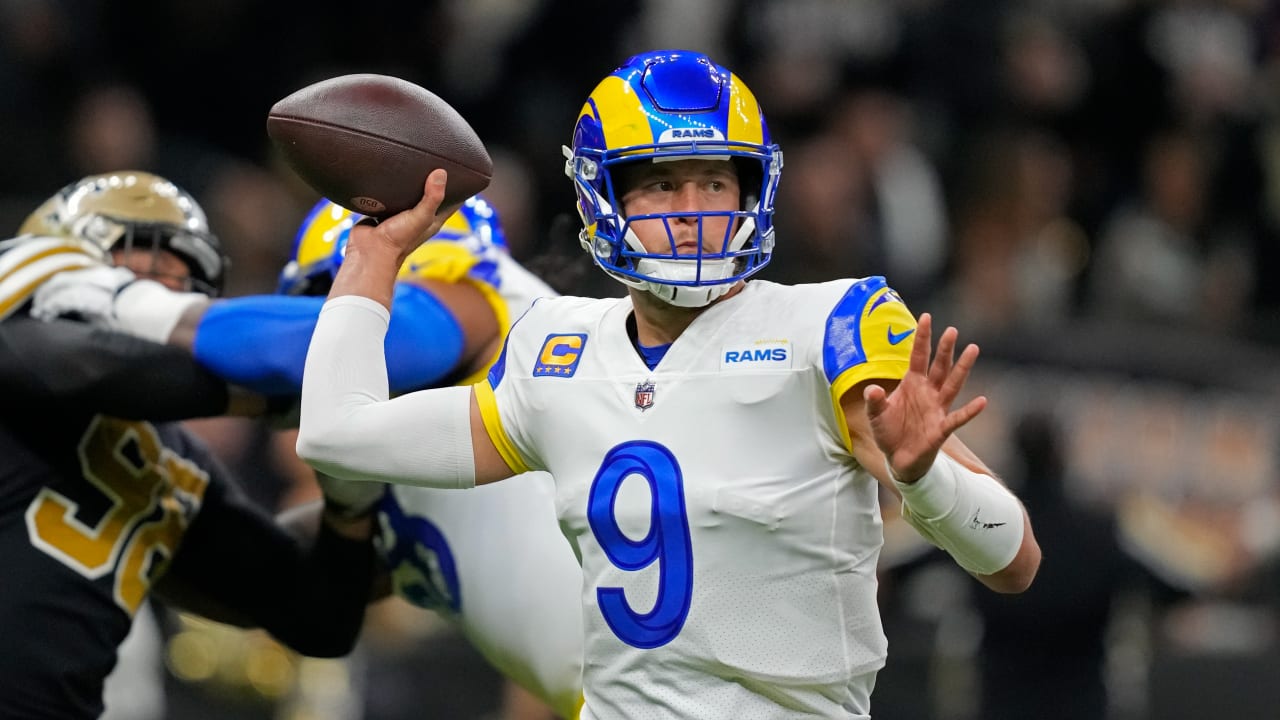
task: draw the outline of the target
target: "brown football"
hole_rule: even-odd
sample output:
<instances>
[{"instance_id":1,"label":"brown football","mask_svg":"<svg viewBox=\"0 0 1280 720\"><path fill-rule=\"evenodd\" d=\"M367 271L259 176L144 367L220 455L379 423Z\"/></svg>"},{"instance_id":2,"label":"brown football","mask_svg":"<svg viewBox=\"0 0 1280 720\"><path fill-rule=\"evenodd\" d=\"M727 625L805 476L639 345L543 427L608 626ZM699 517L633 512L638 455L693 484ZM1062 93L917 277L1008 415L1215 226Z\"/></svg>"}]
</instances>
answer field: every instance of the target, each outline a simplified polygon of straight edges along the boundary
<instances>
[{"instance_id":1,"label":"brown football","mask_svg":"<svg viewBox=\"0 0 1280 720\"><path fill-rule=\"evenodd\" d=\"M449 173L444 206L458 203L488 187L492 174L492 162L486 148L471 126L451 105L433 93L409 81L391 76L367 73L338 76L303 87L275 103L267 118L267 132L290 166L318 193L349 210L376 218L386 217L412 207L421 199L425 180L430 171L442 167Z\"/></svg>"}]
</instances>

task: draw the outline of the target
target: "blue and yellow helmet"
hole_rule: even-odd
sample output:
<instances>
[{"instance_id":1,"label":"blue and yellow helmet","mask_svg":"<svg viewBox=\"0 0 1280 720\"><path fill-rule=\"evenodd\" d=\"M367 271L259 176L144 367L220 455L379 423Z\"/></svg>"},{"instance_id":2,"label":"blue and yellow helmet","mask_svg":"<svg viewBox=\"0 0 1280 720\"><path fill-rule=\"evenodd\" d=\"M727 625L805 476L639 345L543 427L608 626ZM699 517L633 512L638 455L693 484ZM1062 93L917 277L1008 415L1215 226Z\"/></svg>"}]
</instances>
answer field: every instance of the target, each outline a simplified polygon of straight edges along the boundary
<instances>
[{"instance_id":1,"label":"blue and yellow helmet","mask_svg":"<svg viewBox=\"0 0 1280 720\"><path fill-rule=\"evenodd\" d=\"M292 258L280 273L277 293L289 295L323 295L327 293L343 261L351 230L364 217L322 198L309 212L295 237ZM431 252L428 246L439 240L450 241L463 245L473 259L468 262L473 272L480 272L487 264L483 261L494 252L507 252L505 237L496 211L482 196L476 195L466 200L460 209L451 215L439 233L408 256L400 272L400 278L415 276L428 258L438 262L439 254Z\"/></svg>"},{"instance_id":2,"label":"blue and yellow helmet","mask_svg":"<svg viewBox=\"0 0 1280 720\"><path fill-rule=\"evenodd\" d=\"M763 112L753 94L737 76L699 52L668 50L635 55L596 86L580 112L569 148L565 146L566 172L573 180L584 228L579 236L583 246L606 273L629 286L645 289L674 305L702 306L726 292L734 283L759 271L770 259L774 242L774 200L782 166L782 152L772 143ZM661 218L666 221L677 215L670 213L627 218L621 213L620 192L611 173L619 164L690 158L730 160L736 165L744 199L737 212L681 213L685 216L731 215L735 218L722 252L680 257L676 252L647 253L628 225L635 220Z\"/></svg>"}]
</instances>

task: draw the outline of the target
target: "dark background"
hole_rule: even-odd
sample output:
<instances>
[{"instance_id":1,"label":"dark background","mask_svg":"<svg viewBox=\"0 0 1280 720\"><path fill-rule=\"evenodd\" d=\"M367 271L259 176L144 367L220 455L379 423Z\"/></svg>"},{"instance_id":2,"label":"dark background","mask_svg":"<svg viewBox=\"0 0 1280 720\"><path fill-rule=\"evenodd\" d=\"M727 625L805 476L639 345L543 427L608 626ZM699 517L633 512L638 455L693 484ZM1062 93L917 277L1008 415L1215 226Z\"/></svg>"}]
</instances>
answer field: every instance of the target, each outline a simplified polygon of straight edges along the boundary
<instances>
[{"instance_id":1,"label":"dark background","mask_svg":"<svg viewBox=\"0 0 1280 720\"><path fill-rule=\"evenodd\" d=\"M1280 542L1280 85L1280 5L1259 0L1178 1L1104 0L699 0L366 2L87 0L0 0L0 225L12 232L39 202L78 176L128 167L159 172L196 194L234 259L230 293L271 292L297 225L316 197L272 153L263 124L273 102L314 80L350 72L382 72L418 82L454 104L486 140L498 168L489 195L502 214L513 252L583 294L620 294L622 287L580 263L572 191L559 153L593 84L633 52L667 46L706 50L741 76L759 97L787 159L779 191L778 255L761 277L792 283L883 273L917 313L927 309L984 346L974 387L994 400L964 438L1028 499L1045 476L1059 482L1049 504L1034 510L1046 554L1041 590L1018 600L993 602L889 521L883 598L892 651L876 697L881 718L1068 717L1066 697L1098 697L1105 708L1072 716L1274 718L1277 605L1275 555ZM497 682L442 629L414 613L380 612L359 656L336 671L308 669L290 656L250 661L254 641L241 638L216 672L168 672L171 717L190 717L201 706L217 717L359 717L419 716L443 698L472 703L427 716L477 717L496 712ZM286 448L261 425L208 420L195 426L250 477L263 504L280 507L313 492ZM259 666L287 669L273 687L245 670ZM166 615L168 657L184 629ZM342 703L334 688L353 688L359 702Z\"/></svg>"}]
</instances>

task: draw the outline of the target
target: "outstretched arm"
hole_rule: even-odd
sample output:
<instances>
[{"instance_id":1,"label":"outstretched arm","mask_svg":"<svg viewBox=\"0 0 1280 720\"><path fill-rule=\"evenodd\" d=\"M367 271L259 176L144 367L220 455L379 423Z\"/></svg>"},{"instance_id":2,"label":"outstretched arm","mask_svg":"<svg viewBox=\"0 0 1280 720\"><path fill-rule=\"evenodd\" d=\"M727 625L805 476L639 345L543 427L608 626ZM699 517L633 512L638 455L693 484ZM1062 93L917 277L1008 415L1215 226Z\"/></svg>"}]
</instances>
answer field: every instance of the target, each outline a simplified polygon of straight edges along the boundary
<instances>
[{"instance_id":1,"label":"outstretched arm","mask_svg":"<svg viewBox=\"0 0 1280 720\"><path fill-rule=\"evenodd\" d=\"M202 365L224 380L264 396L297 396L300 391L304 358L324 298L299 296L259 295L213 300L201 294L173 291L154 281L139 280L126 268L97 265L79 270L63 272L47 281L35 294L34 315L44 320L71 315L92 325L179 347L191 352ZM497 317L483 293L471 283L417 280L395 284L396 313L385 340L392 391L401 393L468 375L484 360L492 336L498 332Z\"/></svg>"},{"instance_id":2,"label":"outstretched arm","mask_svg":"<svg viewBox=\"0 0 1280 720\"><path fill-rule=\"evenodd\" d=\"M322 472L339 478L458 488L505 478L513 474L482 427L477 403L469 388L442 388L421 391L390 399L384 345L397 272L407 254L438 231L455 207L437 211L444 194L446 174L439 170L429 175L420 204L375 226L363 224L353 228L346 256L318 322L305 361L297 454Z\"/></svg>"},{"instance_id":3,"label":"outstretched arm","mask_svg":"<svg viewBox=\"0 0 1280 720\"><path fill-rule=\"evenodd\" d=\"M937 354L931 361L931 317L925 313L920 319L907 374L896 384L863 382L841 398L857 460L883 483L904 498L904 518L926 537L944 549L988 587L999 592L1016 593L1028 588L1038 569L1041 555L1024 508L977 456L953 434L986 407L986 397L976 397L958 409L951 410L978 356L978 346L969 345L956 361L954 354L958 333L949 327L940 336Z\"/></svg>"},{"instance_id":4,"label":"outstretched arm","mask_svg":"<svg viewBox=\"0 0 1280 720\"><path fill-rule=\"evenodd\" d=\"M297 395L301 388L304 361L324 298L299 296L257 295L215 301L202 312L190 314L180 322L169 342L189 347L200 363L230 381L268 395ZM492 309L480 291L469 283L413 283L397 282L394 297L395 308L384 343L391 391L397 394L441 383L469 368L484 349L483 342L497 330ZM488 314L490 327L480 328L474 318Z\"/></svg>"},{"instance_id":5,"label":"outstretched arm","mask_svg":"<svg viewBox=\"0 0 1280 720\"><path fill-rule=\"evenodd\" d=\"M242 394L192 360L188 354L173 348L72 320L41 321L24 315L16 315L0 323L0 383L6 388L5 409L20 412L78 411L107 414L127 419L170 420L226 414L260 414L268 409L264 398Z\"/></svg>"}]
</instances>

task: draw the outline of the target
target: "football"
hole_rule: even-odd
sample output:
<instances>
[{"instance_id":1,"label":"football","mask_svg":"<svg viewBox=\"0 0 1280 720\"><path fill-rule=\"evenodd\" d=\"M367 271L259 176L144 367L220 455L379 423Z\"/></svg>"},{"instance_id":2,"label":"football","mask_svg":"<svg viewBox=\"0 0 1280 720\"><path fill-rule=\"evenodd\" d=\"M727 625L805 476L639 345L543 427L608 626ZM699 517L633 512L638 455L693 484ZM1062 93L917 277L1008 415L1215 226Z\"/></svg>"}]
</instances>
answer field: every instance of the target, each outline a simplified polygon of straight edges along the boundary
<instances>
[{"instance_id":1,"label":"football","mask_svg":"<svg viewBox=\"0 0 1280 720\"><path fill-rule=\"evenodd\" d=\"M426 176L435 168L444 168L449 175L443 207L460 202L488 187L492 174L492 161L482 141L461 114L437 95L411 82L391 76L376 74L352 74L330 78L304 87L276 102L269 112L266 131L287 162L317 193L354 212L382 219L412 207L421 199Z\"/></svg>"}]
</instances>

